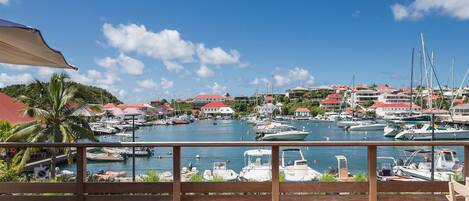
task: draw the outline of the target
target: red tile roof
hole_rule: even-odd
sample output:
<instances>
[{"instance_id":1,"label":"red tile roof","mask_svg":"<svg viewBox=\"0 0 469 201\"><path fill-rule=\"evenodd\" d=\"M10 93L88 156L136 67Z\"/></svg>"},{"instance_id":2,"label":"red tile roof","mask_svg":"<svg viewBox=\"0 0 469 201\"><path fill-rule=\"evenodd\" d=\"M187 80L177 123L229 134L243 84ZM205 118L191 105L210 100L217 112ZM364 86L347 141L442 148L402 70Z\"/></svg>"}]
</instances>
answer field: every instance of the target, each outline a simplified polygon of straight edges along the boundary
<instances>
[{"instance_id":1,"label":"red tile roof","mask_svg":"<svg viewBox=\"0 0 469 201\"><path fill-rule=\"evenodd\" d=\"M321 103L326 104L339 104L339 101L335 99L324 99L326 100L321 100Z\"/></svg>"},{"instance_id":2,"label":"red tile roof","mask_svg":"<svg viewBox=\"0 0 469 201\"><path fill-rule=\"evenodd\" d=\"M111 108L115 108L116 106L116 105L112 103L108 103L104 105L103 104L103 108L107 109Z\"/></svg>"},{"instance_id":3,"label":"red tile roof","mask_svg":"<svg viewBox=\"0 0 469 201\"><path fill-rule=\"evenodd\" d=\"M332 94L327 95L327 98L325 99L331 99L336 98L334 99L342 98L342 94L334 93Z\"/></svg>"},{"instance_id":4,"label":"red tile roof","mask_svg":"<svg viewBox=\"0 0 469 201\"><path fill-rule=\"evenodd\" d=\"M217 108L226 107L226 105L222 102L211 102L209 103L205 104L207 105L202 106L202 108Z\"/></svg>"},{"instance_id":5,"label":"red tile roof","mask_svg":"<svg viewBox=\"0 0 469 201\"><path fill-rule=\"evenodd\" d=\"M140 104L120 104L116 106L121 109L132 108L146 108L147 106L145 104L141 103L142 104L138 103Z\"/></svg>"},{"instance_id":6,"label":"red tile roof","mask_svg":"<svg viewBox=\"0 0 469 201\"><path fill-rule=\"evenodd\" d=\"M198 95L195 97L193 98L196 99L222 99L226 97L220 95L214 94L201 94L203 95Z\"/></svg>"},{"instance_id":7,"label":"red tile roof","mask_svg":"<svg viewBox=\"0 0 469 201\"><path fill-rule=\"evenodd\" d=\"M17 101L5 94L0 92L0 120L3 120L8 122L12 124L19 124L29 122L34 120L34 118L27 116L22 113L22 110L26 108L26 106L24 103Z\"/></svg>"},{"instance_id":8,"label":"red tile roof","mask_svg":"<svg viewBox=\"0 0 469 201\"><path fill-rule=\"evenodd\" d=\"M307 108L298 108L294 111L297 112L309 112L311 111Z\"/></svg>"},{"instance_id":9,"label":"red tile roof","mask_svg":"<svg viewBox=\"0 0 469 201\"><path fill-rule=\"evenodd\" d=\"M355 87L355 89L365 89L369 88L369 86L365 84L357 84Z\"/></svg>"}]
</instances>

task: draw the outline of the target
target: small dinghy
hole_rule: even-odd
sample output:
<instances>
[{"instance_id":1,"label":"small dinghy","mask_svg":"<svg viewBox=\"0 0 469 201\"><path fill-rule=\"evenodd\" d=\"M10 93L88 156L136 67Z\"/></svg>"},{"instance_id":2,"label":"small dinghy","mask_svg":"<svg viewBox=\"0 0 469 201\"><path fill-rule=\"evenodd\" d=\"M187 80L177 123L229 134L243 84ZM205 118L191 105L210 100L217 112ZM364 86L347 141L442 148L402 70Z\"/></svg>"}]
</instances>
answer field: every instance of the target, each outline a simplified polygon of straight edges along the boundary
<instances>
[{"instance_id":1,"label":"small dinghy","mask_svg":"<svg viewBox=\"0 0 469 201\"><path fill-rule=\"evenodd\" d=\"M87 153L86 156L87 159L91 161L111 162L120 161L125 161L125 156L124 158L121 154L109 153Z\"/></svg>"}]
</instances>

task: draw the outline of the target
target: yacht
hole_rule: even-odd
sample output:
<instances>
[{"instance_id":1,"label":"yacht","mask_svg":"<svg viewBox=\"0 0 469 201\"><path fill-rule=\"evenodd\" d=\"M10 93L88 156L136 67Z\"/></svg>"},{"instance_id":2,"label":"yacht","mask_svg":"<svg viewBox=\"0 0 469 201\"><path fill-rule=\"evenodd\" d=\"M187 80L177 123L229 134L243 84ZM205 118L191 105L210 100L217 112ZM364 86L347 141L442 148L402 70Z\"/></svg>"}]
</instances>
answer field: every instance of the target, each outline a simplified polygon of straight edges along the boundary
<instances>
[{"instance_id":1,"label":"yacht","mask_svg":"<svg viewBox=\"0 0 469 201\"><path fill-rule=\"evenodd\" d=\"M424 124L421 128L404 130L399 133L395 136L395 139L406 140L431 140L432 138L432 126L429 124ZM469 130L451 128L449 127L437 127L439 128L434 128L434 139L437 140L458 140L469 139Z\"/></svg>"},{"instance_id":2,"label":"yacht","mask_svg":"<svg viewBox=\"0 0 469 201\"><path fill-rule=\"evenodd\" d=\"M285 124L276 122L270 122L272 123L257 125L255 128L256 133L259 134L269 134L276 133L281 131L285 131L294 129L294 127L290 125Z\"/></svg>"},{"instance_id":3,"label":"yacht","mask_svg":"<svg viewBox=\"0 0 469 201\"><path fill-rule=\"evenodd\" d=\"M212 170L205 170L203 174L203 176L204 180L208 181L212 181L218 179L222 180L223 181L233 181L238 179L238 175L234 170L230 169L227 168L227 166L226 162L215 162L214 161Z\"/></svg>"},{"instance_id":4,"label":"yacht","mask_svg":"<svg viewBox=\"0 0 469 201\"><path fill-rule=\"evenodd\" d=\"M255 149L251 150L244 151L244 159L245 167L243 167L239 175L241 180L250 181L262 182L271 180L271 174L272 176L271 167L271 150L259 149Z\"/></svg>"},{"instance_id":5,"label":"yacht","mask_svg":"<svg viewBox=\"0 0 469 201\"><path fill-rule=\"evenodd\" d=\"M377 157L377 161L378 165L377 170L377 179L381 181L424 181L424 180L406 175L404 174L400 174L398 163L394 157Z\"/></svg>"},{"instance_id":6,"label":"yacht","mask_svg":"<svg viewBox=\"0 0 469 201\"><path fill-rule=\"evenodd\" d=\"M293 130L289 130L287 131L283 131L271 134L265 134L259 138L262 140L267 141L300 141L305 139L310 133L303 130L304 131Z\"/></svg>"},{"instance_id":7,"label":"yacht","mask_svg":"<svg viewBox=\"0 0 469 201\"><path fill-rule=\"evenodd\" d=\"M92 153L88 152L86 155L86 157L89 161L93 161L110 162L124 161L127 159L120 154L114 153Z\"/></svg>"},{"instance_id":8,"label":"yacht","mask_svg":"<svg viewBox=\"0 0 469 201\"><path fill-rule=\"evenodd\" d=\"M150 148L138 147L135 148L135 154L133 154L133 152L132 148L126 147L122 148L118 147L111 147L113 148L108 147L104 147L102 150L107 153L115 154L119 154L129 156L133 156L131 155L138 156L149 156L152 154L152 150Z\"/></svg>"},{"instance_id":9,"label":"yacht","mask_svg":"<svg viewBox=\"0 0 469 201\"><path fill-rule=\"evenodd\" d=\"M398 166L400 172L407 175L417 178L425 180L431 180L431 162L432 164L431 155L431 150L406 150L407 153L411 153L402 166ZM434 180L441 181L450 181L451 176L452 176L457 172L462 172L462 166L456 156L456 152L451 150L445 149L438 149L434 151L434 164L435 168L434 173Z\"/></svg>"},{"instance_id":10,"label":"yacht","mask_svg":"<svg viewBox=\"0 0 469 201\"><path fill-rule=\"evenodd\" d=\"M317 171L308 166L303 154L300 149L282 149L282 155L280 171L284 173L286 181L298 182L309 181L318 181L322 175ZM295 157L291 154L299 155L299 159L294 159Z\"/></svg>"},{"instance_id":11,"label":"yacht","mask_svg":"<svg viewBox=\"0 0 469 201\"><path fill-rule=\"evenodd\" d=\"M368 122L364 123L361 123L357 125L351 126L346 129L349 131L377 131L384 130L384 129L386 126L386 124L382 123L375 123L377 122L371 123L372 122Z\"/></svg>"}]
</instances>

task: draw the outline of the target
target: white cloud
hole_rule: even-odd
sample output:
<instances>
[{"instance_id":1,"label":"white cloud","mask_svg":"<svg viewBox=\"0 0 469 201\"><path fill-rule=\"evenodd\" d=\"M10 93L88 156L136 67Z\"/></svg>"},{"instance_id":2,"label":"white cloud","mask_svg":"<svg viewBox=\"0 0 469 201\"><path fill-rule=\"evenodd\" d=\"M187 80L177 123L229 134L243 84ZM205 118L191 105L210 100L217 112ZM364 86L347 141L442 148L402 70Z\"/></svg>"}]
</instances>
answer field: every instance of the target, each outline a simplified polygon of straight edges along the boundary
<instances>
[{"instance_id":1,"label":"white cloud","mask_svg":"<svg viewBox=\"0 0 469 201\"><path fill-rule=\"evenodd\" d=\"M165 79L167 78L162 78L160 84L160 86L161 88L167 90L165 89L169 89L173 87L174 83L175 82Z\"/></svg>"},{"instance_id":2,"label":"white cloud","mask_svg":"<svg viewBox=\"0 0 469 201\"><path fill-rule=\"evenodd\" d=\"M393 13L395 20L401 21L402 20L416 20L433 13L444 15L463 20L469 19L469 0L414 0L410 4L404 5L397 3L391 6L391 9Z\"/></svg>"},{"instance_id":3,"label":"white cloud","mask_svg":"<svg viewBox=\"0 0 469 201\"><path fill-rule=\"evenodd\" d=\"M38 68L38 73L39 77L40 77L44 79L50 78L53 73L57 72L57 69L49 68Z\"/></svg>"},{"instance_id":4,"label":"white cloud","mask_svg":"<svg viewBox=\"0 0 469 201\"><path fill-rule=\"evenodd\" d=\"M102 75L101 72L98 71L94 69L90 69L92 70L88 70L87 73L90 77L90 78L95 79L100 79Z\"/></svg>"},{"instance_id":5,"label":"white cloud","mask_svg":"<svg viewBox=\"0 0 469 201\"><path fill-rule=\"evenodd\" d=\"M114 47L122 51L129 52L134 51L140 54L149 56L166 61L176 60L191 61L194 54L194 46L190 41L186 41L182 39L178 31L165 29L159 32L148 31L144 25L129 24L127 25L120 24L115 26L111 24L105 23L103 26L103 32L110 46Z\"/></svg>"},{"instance_id":6,"label":"white cloud","mask_svg":"<svg viewBox=\"0 0 469 201\"><path fill-rule=\"evenodd\" d=\"M300 84L304 86L310 86L314 85L314 80L315 82L314 76L310 75L309 71L303 68L295 67L294 69L290 69L286 74L278 74L274 75L273 80L274 78L274 84L277 86L285 86L289 84L291 84L295 82L300 82L297 84Z\"/></svg>"},{"instance_id":7,"label":"white cloud","mask_svg":"<svg viewBox=\"0 0 469 201\"><path fill-rule=\"evenodd\" d=\"M151 89L155 89L160 88L166 90L172 88L174 84L174 82L166 79L167 78L161 78L161 82L157 82L152 79L148 79L140 81L137 81L137 85L141 87L142 88Z\"/></svg>"},{"instance_id":8,"label":"white cloud","mask_svg":"<svg viewBox=\"0 0 469 201\"><path fill-rule=\"evenodd\" d=\"M137 54L147 56L162 61L168 71L184 74L189 74L182 64L189 63L198 63L200 66L198 75L201 77L209 77L214 75L214 71L209 69L208 65L221 65L236 64L240 67L246 67L249 63L240 61L240 53L235 49L227 51L219 47L211 48L207 47L202 43L196 43L183 39L177 30L173 30L165 29L159 32L148 31L144 25L132 24L120 24L116 25L105 23L103 26L103 33L109 46L113 47L123 52L136 52ZM104 58L96 62L99 66L110 67L115 66L116 62L111 58Z\"/></svg>"},{"instance_id":9,"label":"white cloud","mask_svg":"<svg viewBox=\"0 0 469 201\"><path fill-rule=\"evenodd\" d=\"M211 90L213 94L222 94L226 93L227 89L227 87L225 86L220 85L216 82L214 82L212 86L209 86L209 87Z\"/></svg>"},{"instance_id":10,"label":"white cloud","mask_svg":"<svg viewBox=\"0 0 469 201\"><path fill-rule=\"evenodd\" d=\"M178 72L182 72L184 69L184 68L180 63L171 61L163 61L163 63L168 71Z\"/></svg>"},{"instance_id":11,"label":"white cloud","mask_svg":"<svg viewBox=\"0 0 469 201\"><path fill-rule=\"evenodd\" d=\"M96 64L109 69L115 69L119 67L120 67L122 71L128 74L135 75L139 75L143 74L144 67L145 67L144 63L137 59L128 56L122 53L116 58L113 58L107 57L100 59L96 60Z\"/></svg>"},{"instance_id":12,"label":"white cloud","mask_svg":"<svg viewBox=\"0 0 469 201\"><path fill-rule=\"evenodd\" d=\"M270 83L270 81L266 78L256 78L248 83L251 85L255 85L254 86L262 84Z\"/></svg>"},{"instance_id":13,"label":"white cloud","mask_svg":"<svg viewBox=\"0 0 469 201\"><path fill-rule=\"evenodd\" d=\"M228 53L221 48L220 47L210 48L206 48L204 44L198 44L197 47L197 54L200 60L200 63L205 64L213 64L217 65L232 64L236 64L240 62L240 55L238 51L236 50L230 50L230 53Z\"/></svg>"},{"instance_id":14,"label":"white cloud","mask_svg":"<svg viewBox=\"0 0 469 201\"><path fill-rule=\"evenodd\" d=\"M143 88L151 89L152 88L156 88L158 84L151 79L145 79L147 80L137 81L138 86L142 87Z\"/></svg>"},{"instance_id":15,"label":"white cloud","mask_svg":"<svg viewBox=\"0 0 469 201\"><path fill-rule=\"evenodd\" d=\"M215 72L209 68L205 65L201 65L199 69L196 72L196 74L200 77L204 78L211 77L215 75Z\"/></svg>"},{"instance_id":16,"label":"white cloud","mask_svg":"<svg viewBox=\"0 0 469 201\"><path fill-rule=\"evenodd\" d=\"M68 75L69 75L71 80L75 82L77 82L83 84L88 85L92 84L93 80L86 75L82 74L81 75L78 71L72 70L66 70Z\"/></svg>"},{"instance_id":17,"label":"white cloud","mask_svg":"<svg viewBox=\"0 0 469 201\"><path fill-rule=\"evenodd\" d=\"M9 4L9 0L0 0L0 4L4 5L8 5Z\"/></svg>"},{"instance_id":18,"label":"white cloud","mask_svg":"<svg viewBox=\"0 0 469 201\"><path fill-rule=\"evenodd\" d=\"M105 73L101 76L97 78L95 78L98 85L113 85L122 79L116 74L112 72L108 72L106 73ZM88 76L90 77L94 76L88 72Z\"/></svg>"},{"instance_id":19,"label":"white cloud","mask_svg":"<svg viewBox=\"0 0 469 201\"><path fill-rule=\"evenodd\" d=\"M30 68L32 68L32 66L24 65L8 64L2 64L4 63L0 64L2 66L9 69L18 70L24 70Z\"/></svg>"},{"instance_id":20,"label":"white cloud","mask_svg":"<svg viewBox=\"0 0 469 201\"><path fill-rule=\"evenodd\" d=\"M18 74L14 75L9 75L5 73L1 73L0 76L0 87L4 87L9 85L20 84L25 84L34 80L33 76L31 74L27 73Z\"/></svg>"}]
</instances>

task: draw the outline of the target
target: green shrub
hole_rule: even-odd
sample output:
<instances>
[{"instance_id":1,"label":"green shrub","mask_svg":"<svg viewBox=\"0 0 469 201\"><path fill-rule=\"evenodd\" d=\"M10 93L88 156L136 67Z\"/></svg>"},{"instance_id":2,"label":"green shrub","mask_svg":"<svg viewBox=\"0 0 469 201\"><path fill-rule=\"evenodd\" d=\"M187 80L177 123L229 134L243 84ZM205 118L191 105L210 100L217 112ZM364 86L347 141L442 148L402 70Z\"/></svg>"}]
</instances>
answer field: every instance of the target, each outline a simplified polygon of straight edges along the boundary
<instances>
[{"instance_id":1,"label":"green shrub","mask_svg":"<svg viewBox=\"0 0 469 201\"><path fill-rule=\"evenodd\" d=\"M458 181L464 181L464 175L461 173L457 173L453 175L453 180Z\"/></svg>"},{"instance_id":2,"label":"green shrub","mask_svg":"<svg viewBox=\"0 0 469 201\"><path fill-rule=\"evenodd\" d=\"M353 180L356 182L366 182L368 180L367 175L367 174L363 172L359 172L361 173L356 173L358 174L354 175Z\"/></svg>"},{"instance_id":3,"label":"green shrub","mask_svg":"<svg viewBox=\"0 0 469 201\"><path fill-rule=\"evenodd\" d=\"M223 182L224 181L223 177L217 176L213 176L213 179L210 181L215 182Z\"/></svg>"},{"instance_id":4,"label":"green shrub","mask_svg":"<svg viewBox=\"0 0 469 201\"><path fill-rule=\"evenodd\" d=\"M7 164L4 161L0 160L0 182L4 182L17 181L20 179L18 172L12 169L13 168L8 168Z\"/></svg>"},{"instance_id":5,"label":"green shrub","mask_svg":"<svg viewBox=\"0 0 469 201\"><path fill-rule=\"evenodd\" d=\"M190 179L191 182L203 182L204 180L202 176L198 174L194 174Z\"/></svg>"},{"instance_id":6,"label":"green shrub","mask_svg":"<svg viewBox=\"0 0 469 201\"><path fill-rule=\"evenodd\" d=\"M285 173L284 172L280 172L279 177L280 182L282 182L286 181L285 178Z\"/></svg>"},{"instance_id":7,"label":"green shrub","mask_svg":"<svg viewBox=\"0 0 469 201\"><path fill-rule=\"evenodd\" d=\"M335 182L336 180L335 175L334 175L330 173L325 173L321 176L320 181L323 182Z\"/></svg>"},{"instance_id":8,"label":"green shrub","mask_svg":"<svg viewBox=\"0 0 469 201\"><path fill-rule=\"evenodd\" d=\"M159 182L159 173L157 171L151 170L147 172L147 176L142 180L145 182Z\"/></svg>"}]
</instances>

